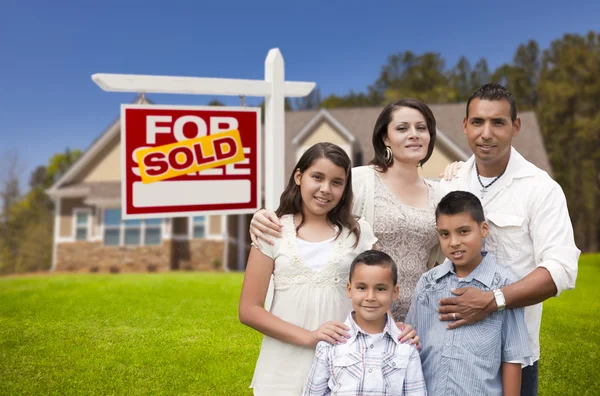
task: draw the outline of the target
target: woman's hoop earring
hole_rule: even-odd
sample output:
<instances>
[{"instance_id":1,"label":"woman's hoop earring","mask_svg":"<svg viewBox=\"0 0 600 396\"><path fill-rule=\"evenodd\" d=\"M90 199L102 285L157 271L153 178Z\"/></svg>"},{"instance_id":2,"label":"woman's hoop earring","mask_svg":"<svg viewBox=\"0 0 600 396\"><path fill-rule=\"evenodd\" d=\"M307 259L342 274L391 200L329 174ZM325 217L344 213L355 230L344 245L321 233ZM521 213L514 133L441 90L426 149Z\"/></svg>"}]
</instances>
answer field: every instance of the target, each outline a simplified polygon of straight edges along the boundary
<instances>
[{"instance_id":1,"label":"woman's hoop earring","mask_svg":"<svg viewBox=\"0 0 600 396\"><path fill-rule=\"evenodd\" d=\"M385 160L388 165L392 165L393 163L393 154L390 146L386 146L386 151L384 157Z\"/></svg>"}]
</instances>

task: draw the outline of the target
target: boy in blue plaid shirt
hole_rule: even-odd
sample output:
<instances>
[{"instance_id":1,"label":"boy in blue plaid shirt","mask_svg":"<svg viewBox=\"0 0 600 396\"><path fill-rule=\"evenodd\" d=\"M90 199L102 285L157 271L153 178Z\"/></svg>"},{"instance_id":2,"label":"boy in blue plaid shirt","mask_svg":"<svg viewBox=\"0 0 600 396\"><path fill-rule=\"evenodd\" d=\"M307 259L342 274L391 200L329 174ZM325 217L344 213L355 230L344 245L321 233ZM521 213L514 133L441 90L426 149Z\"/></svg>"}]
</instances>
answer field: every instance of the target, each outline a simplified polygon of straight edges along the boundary
<instances>
[{"instance_id":1,"label":"boy in blue plaid shirt","mask_svg":"<svg viewBox=\"0 0 600 396\"><path fill-rule=\"evenodd\" d=\"M357 256L351 265L347 292L352 301L353 311L344 323L350 328L347 342L335 345L321 341L317 346L314 361L308 376L303 394L307 396L320 395L355 395L359 396L414 395L427 395L418 351L414 346L400 343L399 338L400 333L389 311L392 303L398 297L397 268L391 257L382 252L368 250Z\"/></svg>"},{"instance_id":2,"label":"boy in blue plaid shirt","mask_svg":"<svg viewBox=\"0 0 600 396\"><path fill-rule=\"evenodd\" d=\"M475 395L498 396L520 396L521 364L530 364L531 356L522 308L503 310L500 305L498 310L479 322L454 329L448 329L446 323L440 320L437 308L440 299L450 297L452 288L473 287L484 290L495 290L515 281L514 276L498 264L493 254L482 252L483 239L488 236L488 228L481 203L475 195L464 191L454 191L445 196L439 203L436 210L436 222L441 248L448 260L423 275L417 285L406 322L418 329L423 348L420 354L427 387L431 395L450 396ZM461 320L455 313L454 320Z\"/></svg>"}]
</instances>

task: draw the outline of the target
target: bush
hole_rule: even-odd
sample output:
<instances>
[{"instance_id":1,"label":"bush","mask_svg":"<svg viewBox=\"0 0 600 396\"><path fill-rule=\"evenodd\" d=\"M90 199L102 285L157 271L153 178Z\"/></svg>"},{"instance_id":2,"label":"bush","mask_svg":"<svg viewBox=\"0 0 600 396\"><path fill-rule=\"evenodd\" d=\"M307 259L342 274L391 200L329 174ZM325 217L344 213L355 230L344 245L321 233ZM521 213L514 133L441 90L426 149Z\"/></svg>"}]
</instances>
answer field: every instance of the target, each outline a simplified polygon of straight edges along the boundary
<instances>
[{"instance_id":1,"label":"bush","mask_svg":"<svg viewBox=\"0 0 600 396\"><path fill-rule=\"evenodd\" d=\"M213 270L219 271L222 267L222 264L220 259L216 258L214 258L211 263L212 265Z\"/></svg>"},{"instance_id":2,"label":"bush","mask_svg":"<svg viewBox=\"0 0 600 396\"><path fill-rule=\"evenodd\" d=\"M158 268L157 264L151 263L147 265L147 271L150 272L157 272Z\"/></svg>"},{"instance_id":3,"label":"bush","mask_svg":"<svg viewBox=\"0 0 600 396\"><path fill-rule=\"evenodd\" d=\"M115 265L111 265L109 268L110 273L119 273L120 271L120 270L119 266Z\"/></svg>"},{"instance_id":4,"label":"bush","mask_svg":"<svg viewBox=\"0 0 600 396\"><path fill-rule=\"evenodd\" d=\"M99 267L100 266L94 265L90 267L90 271L91 273L95 273L99 272Z\"/></svg>"}]
</instances>

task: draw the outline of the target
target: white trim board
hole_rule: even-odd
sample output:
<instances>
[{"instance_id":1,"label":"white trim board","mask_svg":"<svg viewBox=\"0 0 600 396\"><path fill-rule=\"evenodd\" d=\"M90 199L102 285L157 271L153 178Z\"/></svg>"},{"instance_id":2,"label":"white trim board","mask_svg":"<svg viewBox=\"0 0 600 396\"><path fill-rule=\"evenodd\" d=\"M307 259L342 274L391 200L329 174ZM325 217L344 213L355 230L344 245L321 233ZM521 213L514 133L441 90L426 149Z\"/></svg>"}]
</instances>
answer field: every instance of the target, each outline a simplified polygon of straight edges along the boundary
<instances>
[{"instance_id":1,"label":"white trim board","mask_svg":"<svg viewBox=\"0 0 600 396\"><path fill-rule=\"evenodd\" d=\"M296 135L292 140L292 145L297 145L305 139L314 129L320 123L325 120L333 127L351 144L356 141L356 137L345 127L326 110L322 108Z\"/></svg>"}]
</instances>

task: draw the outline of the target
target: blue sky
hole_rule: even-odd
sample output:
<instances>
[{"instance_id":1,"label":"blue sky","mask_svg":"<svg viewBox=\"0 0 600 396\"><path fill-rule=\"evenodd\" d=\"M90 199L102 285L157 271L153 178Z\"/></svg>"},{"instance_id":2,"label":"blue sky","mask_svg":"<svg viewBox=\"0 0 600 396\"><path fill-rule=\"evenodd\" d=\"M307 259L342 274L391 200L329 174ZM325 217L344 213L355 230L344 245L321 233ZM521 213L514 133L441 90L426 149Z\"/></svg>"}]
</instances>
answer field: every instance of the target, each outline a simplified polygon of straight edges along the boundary
<instances>
[{"instance_id":1,"label":"blue sky","mask_svg":"<svg viewBox=\"0 0 600 396\"><path fill-rule=\"evenodd\" d=\"M37 165L46 163L51 155L68 147L84 149L119 115L119 105L134 100L135 94L104 92L91 81L90 75L101 72L260 79L264 77L264 60L269 48L279 47L285 59L287 80L316 81L322 96L365 90L377 77L388 55L408 50L418 53L429 51L439 52L451 68L462 54L474 64L480 57L486 57L491 69L511 60L518 45L535 38L543 49L566 33L583 33L600 30L600 2L584 1L386 1L215 1L88 0L38 1L2 0L0 5L0 157L17 151L22 161L22 181L26 184L30 173ZM148 95L155 102L163 104L205 104L215 97L179 95ZM219 98L227 104L239 105L239 98ZM258 103L260 98L248 98L248 104Z\"/></svg>"}]
</instances>

